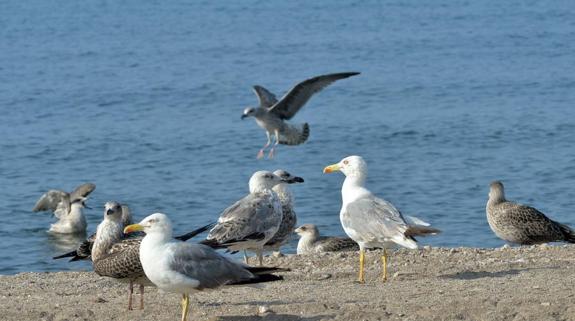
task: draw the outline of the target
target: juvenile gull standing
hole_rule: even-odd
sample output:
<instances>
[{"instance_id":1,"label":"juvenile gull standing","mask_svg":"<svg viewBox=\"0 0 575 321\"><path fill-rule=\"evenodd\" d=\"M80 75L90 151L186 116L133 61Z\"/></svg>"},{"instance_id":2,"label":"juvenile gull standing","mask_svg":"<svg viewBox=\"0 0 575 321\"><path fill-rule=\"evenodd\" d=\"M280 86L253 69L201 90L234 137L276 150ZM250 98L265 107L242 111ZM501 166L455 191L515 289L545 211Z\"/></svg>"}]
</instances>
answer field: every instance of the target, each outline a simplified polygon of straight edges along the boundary
<instances>
[{"instance_id":1,"label":"juvenile gull standing","mask_svg":"<svg viewBox=\"0 0 575 321\"><path fill-rule=\"evenodd\" d=\"M250 268L234 262L220 255L210 248L200 244L192 244L180 242L174 242L172 238L172 225L166 214L156 213L147 217L138 224L130 225L124 229L125 233L129 233L133 231L144 231L146 235L140 245L140 258L146 277L162 290L182 294L182 321L186 320L189 307L189 294L196 292L226 285L257 283L281 280L282 277L267 273L278 269L272 268Z\"/></svg>"},{"instance_id":2,"label":"juvenile gull standing","mask_svg":"<svg viewBox=\"0 0 575 321\"><path fill-rule=\"evenodd\" d=\"M92 259L94 271L101 276L111 277L120 281L129 283L128 302L128 310L132 310L132 301L133 287L134 283L140 285L140 309L143 309L144 286L153 285L146 277L139 258L139 250L142 237L125 238L123 231L124 227L122 219L122 206L116 202L107 202L105 206L104 219L98 226L93 246L90 253ZM186 233L186 240L208 229L212 225L208 225L187 234Z\"/></svg>"},{"instance_id":3,"label":"juvenile gull standing","mask_svg":"<svg viewBox=\"0 0 575 321\"><path fill-rule=\"evenodd\" d=\"M490 185L489 199L486 206L487 219L490 227L497 236L507 242L526 245L550 242L564 242L575 243L575 232L568 226L551 220L546 215L534 208L506 200L504 192L504 185L499 181L494 181Z\"/></svg>"},{"instance_id":4,"label":"juvenile gull standing","mask_svg":"<svg viewBox=\"0 0 575 321\"><path fill-rule=\"evenodd\" d=\"M352 251L360 250L358 245L352 238L347 238L328 236L321 236L315 224L305 224L294 230L300 237L297 247L297 255L305 254L309 254L327 252Z\"/></svg>"},{"instance_id":5,"label":"juvenile gull standing","mask_svg":"<svg viewBox=\"0 0 575 321\"><path fill-rule=\"evenodd\" d=\"M87 225L85 217L82 210L85 206L86 197L95 189L95 185L91 183L86 183L77 187L73 192L69 193L59 190L49 190L38 200L33 209L34 212L45 211L52 211L55 216L59 221L51 225L49 232L53 233L68 234L76 234L85 233Z\"/></svg>"},{"instance_id":6,"label":"juvenile gull standing","mask_svg":"<svg viewBox=\"0 0 575 321\"><path fill-rule=\"evenodd\" d=\"M354 76L360 74L357 72L346 72L342 73L338 73L323 75L308 79L299 83L295 86L278 101L275 96L262 86L254 86L254 91L258 97L259 101L259 107L249 107L245 109L241 118L243 119L251 116L255 118L257 124L266 131L267 138L267 142L260 150L257 156L258 159L264 156L265 149L269 147L271 143L271 136L275 136L275 142L269 153L269 158L273 158L275 149L278 144L293 145L298 145L304 143L307 139L309 135L309 125L306 123L296 126L284 122L284 120L289 120L302 108L313 95L338 80Z\"/></svg>"},{"instance_id":7,"label":"juvenile gull standing","mask_svg":"<svg viewBox=\"0 0 575 321\"><path fill-rule=\"evenodd\" d=\"M277 193L282 207L282 220L278 229L274 236L264 245L264 250L278 251L279 252L282 245L289 241L291 235L294 231L297 221L297 217L294 208L294 199L292 194L288 187L288 184L299 183L303 183L304 179L300 177L294 176L284 170L277 170L273 173L281 178L285 181L273 187L273 191ZM262 260L262 257L257 259Z\"/></svg>"},{"instance_id":8,"label":"juvenile gull standing","mask_svg":"<svg viewBox=\"0 0 575 321\"><path fill-rule=\"evenodd\" d=\"M390 203L373 195L364 185L367 175L367 165L361 156L350 156L345 158L338 163L325 167L324 173L329 173L340 170L346 177L342 186L342 207L340 213L340 220L343 228L347 235L359 244L360 250L360 266L358 282L365 283L364 272L365 248L383 248L385 253L382 257L383 271L382 280L387 281L387 248L392 248L398 245L415 250L418 246L414 237L419 235L438 234L439 230L423 225L409 225L399 211Z\"/></svg>"},{"instance_id":9,"label":"juvenile gull standing","mask_svg":"<svg viewBox=\"0 0 575 321\"><path fill-rule=\"evenodd\" d=\"M223 211L219 218L217 223L210 232L206 239L201 243L216 248L226 248L232 251L237 251L248 250L256 252L259 259L260 266L263 264L261 255L265 243L269 241L276 233L282 221L282 207L278 195L272 190L274 186L283 182L282 178L269 171L258 171L253 174L249 181L249 194L232 205Z\"/></svg>"}]
</instances>

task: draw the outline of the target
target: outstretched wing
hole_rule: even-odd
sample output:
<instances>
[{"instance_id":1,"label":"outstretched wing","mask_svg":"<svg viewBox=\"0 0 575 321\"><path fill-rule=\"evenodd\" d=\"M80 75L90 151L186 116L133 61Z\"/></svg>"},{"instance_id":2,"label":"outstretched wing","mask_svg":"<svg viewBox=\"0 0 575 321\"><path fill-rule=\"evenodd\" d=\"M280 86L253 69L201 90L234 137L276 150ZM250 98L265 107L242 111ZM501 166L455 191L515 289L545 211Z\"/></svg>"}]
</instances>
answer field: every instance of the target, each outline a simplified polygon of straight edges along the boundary
<instances>
[{"instance_id":1,"label":"outstretched wing","mask_svg":"<svg viewBox=\"0 0 575 321\"><path fill-rule=\"evenodd\" d=\"M50 211L54 212L58 208L58 204L67 197L68 197L68 193L60 190L50 190L43 195L36 203L33 209L34 212L43 211Z\"/></svg>"},{"instance_id":2,"label":"outstretched wing","mask_svg":"<svg viewBox=\"0 0 575 321\"><path fill-rule=\"evenodd\" d=\"M274 94L269 91L265 88L261 86L257 85L256 85L254 86L253 87L254 91L258 98L259 99L260 107L270 107L274 105L277 101L277 99Z\"/></svg>"},{"instance_id":3,"label":"outstretched wing","mask_svg":"<svg viewBox=\"0 0 575 321\"><path fill-rule=\"evenodd\" d=\"M86 183L77 187L74 191L70 193L70 200L73 201L77 199L84 198L88 196L92 191L94 191L96 187L95 184L90 183Z\"/></svg>"},{"instance_id":4,"label":"outstretched wing","mask_svg":"<svg viewBox=\"0 0 575 321\"><path fill-rule=\"evenodd\" d=\"M299 83L295 86L268 110L282 119L291 119L306 103L312 96L334 82L339 80L360 74L357 72L347 72L343 73L338 73L318 76Z\"/></svg>"}]
</instances>

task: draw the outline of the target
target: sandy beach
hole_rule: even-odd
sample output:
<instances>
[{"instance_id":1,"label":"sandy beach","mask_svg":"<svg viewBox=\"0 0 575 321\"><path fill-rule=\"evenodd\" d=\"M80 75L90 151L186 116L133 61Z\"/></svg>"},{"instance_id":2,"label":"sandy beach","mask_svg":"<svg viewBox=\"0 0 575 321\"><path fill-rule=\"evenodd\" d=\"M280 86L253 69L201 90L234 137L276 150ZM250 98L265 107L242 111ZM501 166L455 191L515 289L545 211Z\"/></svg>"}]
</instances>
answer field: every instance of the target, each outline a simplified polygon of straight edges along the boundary
<instances>
[{"instance_id":1,"label":"sandy beach","mask_svg":"<svg viewBox=\"0 0 575 321\"><path fill-rule=\"evenodd\" d=\"M290 268L290 272L283 273L286 280L267 284L264 288L232 287L193 295L190 320L514 320L575 320L575 292L572 287L575 276L575 246L542 246L490 249L458 248L424 248L420 250L400 250L393 253L390 263L390 278L385 284L380 281L380 251L368 252L367 284L356 284L357 252L303 256L267 257L266 264ZM127 286L110 279L100 277L92 272L61 272L57 273L24 273L1 277L0 320L176 320L180 318L179 295L161 292L154 288L146 288L146 305L144 310L126 311ZM135 294L136 308L140 297Z\"/></svg>"}]
</instances>

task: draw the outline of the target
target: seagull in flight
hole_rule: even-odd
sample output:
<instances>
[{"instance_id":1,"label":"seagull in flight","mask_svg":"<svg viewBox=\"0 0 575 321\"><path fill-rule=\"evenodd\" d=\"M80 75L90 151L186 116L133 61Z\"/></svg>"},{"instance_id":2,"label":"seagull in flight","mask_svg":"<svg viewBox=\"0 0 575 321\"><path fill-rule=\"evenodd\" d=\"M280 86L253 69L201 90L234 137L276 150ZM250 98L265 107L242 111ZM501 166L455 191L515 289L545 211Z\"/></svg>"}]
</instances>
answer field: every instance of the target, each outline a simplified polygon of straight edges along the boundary
<instances>
[{"instance_id":1,"label":"seagull in flight","mask_svg":"<svg viewBox=\"0 0 575 321\"><path fill-rule=\"evenodd\" d=\"M256 85L253 89L259 100L259 107L247 107L240 118L254 117L258 125L266 131L267 138L267 142L259 151L257 158L260 159L264 157L264 152L272 144L271 137L275 136L275 142L269 152L268 158L273 158L275 149L278 144L291 145L298 145L303 143L309 138L309 125L306 123L299 125L286 124L285 120L290 120L307 102L313 95L338 80L354 76L359 74L359 72L344 72L317 76L303 81L297 84L290 90L278 101L274 95L264 87Z\"/></svg>"}]
</instances>

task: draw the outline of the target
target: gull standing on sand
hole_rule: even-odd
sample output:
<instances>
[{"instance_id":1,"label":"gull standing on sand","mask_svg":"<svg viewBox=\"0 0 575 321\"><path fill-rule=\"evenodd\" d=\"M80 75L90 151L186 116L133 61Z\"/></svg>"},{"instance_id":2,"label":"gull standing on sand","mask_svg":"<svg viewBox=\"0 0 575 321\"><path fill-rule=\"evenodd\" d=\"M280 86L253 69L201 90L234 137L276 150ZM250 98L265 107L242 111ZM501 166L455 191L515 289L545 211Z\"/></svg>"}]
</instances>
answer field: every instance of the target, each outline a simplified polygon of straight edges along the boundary
<instances>
[{"instance_id":1,"label":"gull standing on sand","mask_svg":"<svg viewBox=\"0 0 575 321\"><path fill-rule=\"evenodd\" d=\"M326 236L321 236L315 224L305 224L294 230L300 237L297 247L297 255L329 252L352 251L359 251L359 246L353 239L349 238Z\"/></svg>"},{"instance_id":2,"label":"gull standing on sand","mask_svg":"<svg viewBox=\"0 0 575 321\"><path fill-rule=\"evenodd\" d=\"M156 213L147 217L138 224L130 225L124 229L125 234L135 231L143 231L147 234L143 239L140 246L140 258L146 277L162 290L182 294L182 321L186 321L189 307L189 294L208 289L212 289L226 285L259 283L280 280L284 278L268 273L279 269L273 268L250 268L234 262L220 255L210 248L200 244L192 244L180 242L174 242L172 236L172 225L166 214Z\"/></svg>"},{"instance_id":3,"label":"gull standing on sand","mask_svg":"<svg viewBox=\"0 0 575 321\"><path fill-rule=\"evenodd\" d=\"M53 233L68 234L80 234L86 232L87 222L82 210L85 206L85 202L88 195L97 187L91 183L86 183L77 187L73 192L69 193L59 190L50 190L43 195L37 202L33 209L34 212L43 211L52 211L55 216L59 221L51 225L49 232Z\"/></svg>"},{"instance_id":4,"label":"gull standing on sand","mask_svg":"<svg viewBox=\"0 0 575 321\"><path fill-rule=\"evenodd\" d=\"M424 225L409 225L405 220L402 214L390 203L374 195L364 186L367 175L367 165L361 156L348 156L338 163L324 167L324 173L329 173L340 170L346 177L342 186L342 207L340 213L340 218L342 226L347 235L359 244L360 250L360 267L358 280L361 284L365 282L364 271L365 249L374 248L383 248L385 253L382 257L383 271L382 280L387 281L387 248L392 248L398 245L412 249L419 248L413 236L436 234L441 231Z\"/></svg>"},{"instance_id":5,"label":"gull standing on sand","mask_svg":"<svg viewBox=\"0 0 575 321\"><path fill-rule=\"evenodd\" d=\"M259 107L247 107L244 111L241 117L243 119L250 116L255 118L257 124L266 131L267 138L267 142L260 150L257 156L258 160L264 156L265 149L269 147L271 143L271 137L275 135L275 142L269 152L269 158L273 158L275 149L278 144L293 145L298 145L304 143L307 139L309 135L309 125L306 123L296 126L284 122L284 120L289 120L302 108L313 95L338 80L354 76L359 74L359 72L345 72L318 76L301 82L295 86L278 101L274 95L262 86L253 86L254 90L259 100Z\"/></svg>"},{"instance_id":6,"label":"gull standing on sand","mask_svg":"<svg viewBox=\"0 0 575 321\"><path fill-rule=\"evenodd\" d=\"M264 250L280 251L280 247L289 241L291 235L294 231L297 221L297 217L294 208L294 200L293 195L289 189L287 184L303 183L304 179L300 177L294 176L284 170L277 170L273 173L285 180L273 187L273 191L278 195L282 208L282 220L278 229L274 236L264 245ZM257 259L262 260L262 257Z\"/></svg>"},{"instance_id":7,"label":"gull standing on sand","mask_svg":"<svg viewBox=\"0 0 575 321\"><path fill-rule=\"evenodd\" d=\"M216 248L226 248L231 251L237 251L248 250L256 252L260 266L263 264L262 255L264 244L270 240L276 233L282 221L282 206L277 194L273 191L273 187L283 182L284 179L268 171L258 171L253 174L249 181L249 194L223 211L219 218L217 223L210 232L206 239L200 243Z\"/></svg>"},{"instance_id":8,"label":"gull standing on sand","mask_svg":"<svg viewBox=\"0 0 575 321\"><path fill-rule=\"evenodd\" d=\"M153 285L145 275L139 256L139 250L142 237L125 238L123 231L124 227L122 217L122 206L116 202L107 202L105 206L104 219L98 226L91 254L94 271L101 276L111 277L120 281L129 283L128 302L128 310L132 310L132 301L133 287L134 283L139 285L140 289L140 309L144 308L144 286L148 286ZM212 225L208 225L180 237L180 240L184 241L206 230Z\"/></svg>"},{"instance_id":9,"label":"gull standing on sand","mask_svg":"<svg viewBox=\"0 0 575 321\"><path fill-rule=\"evenodd\" d=\"M490 185L489 199L486 206L487 219L490 227L495 234L500 238L508 242L517 244L526 245L550 242L562 242L575 243L575 232L568 226L551 220L546 215L534 208L506 200L504 192L504 185L499 181L494 181Z\"/></svg>"}]
</instances>

